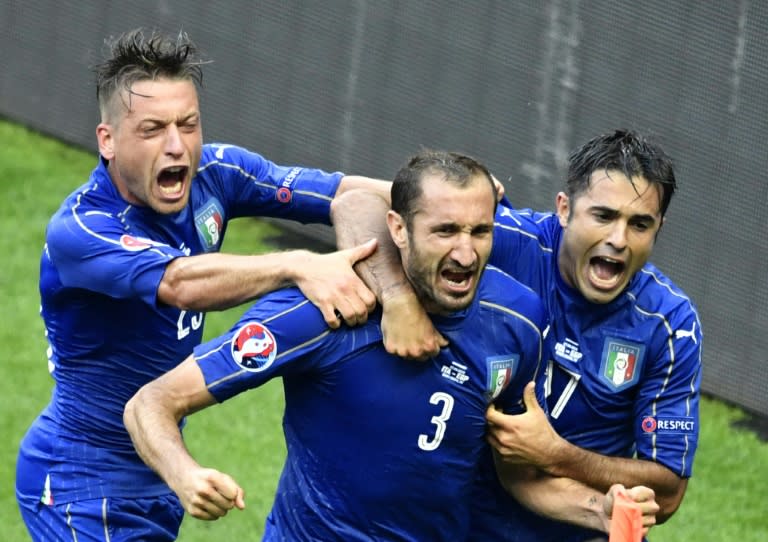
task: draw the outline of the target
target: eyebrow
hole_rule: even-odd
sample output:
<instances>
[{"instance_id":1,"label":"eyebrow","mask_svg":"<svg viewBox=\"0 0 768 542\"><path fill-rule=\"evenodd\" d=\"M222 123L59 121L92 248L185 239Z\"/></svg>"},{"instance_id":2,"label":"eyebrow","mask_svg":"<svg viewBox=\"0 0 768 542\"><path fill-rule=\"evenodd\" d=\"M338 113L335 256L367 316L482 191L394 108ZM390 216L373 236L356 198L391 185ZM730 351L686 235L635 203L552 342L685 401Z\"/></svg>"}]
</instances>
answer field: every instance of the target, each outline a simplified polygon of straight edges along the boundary
<instances>
[{"instance_id":1,"label":"eyebrow","mask_svg":"<svg viewBox=\"0 0 768 542\"><path fill-rule=\"evenodd\" d=\"M613 208L600 205L590 206L589 210L592 212L598 211L615 216L619 214L619 211ZM634 214L630 216L630 220L637 220L654 223L656 220L655 216L651 214Z\"/></svg>"},{"instance_id":2,"label":"eyebrow","mask_svg":"<svg viewBox=\"0 0 768 542\"><path fill-rule=\"evenodd\" d=\"M187 122L192 119L201 117L199 112L194 112L188 114L185 116L175 120L169 122L165 119L162 119L158 117L153 117L142 119L139 123L151 123L155 124L164 125L171 123L175 123L179 122L182 123Z\"/></svg>"}]
</instances>

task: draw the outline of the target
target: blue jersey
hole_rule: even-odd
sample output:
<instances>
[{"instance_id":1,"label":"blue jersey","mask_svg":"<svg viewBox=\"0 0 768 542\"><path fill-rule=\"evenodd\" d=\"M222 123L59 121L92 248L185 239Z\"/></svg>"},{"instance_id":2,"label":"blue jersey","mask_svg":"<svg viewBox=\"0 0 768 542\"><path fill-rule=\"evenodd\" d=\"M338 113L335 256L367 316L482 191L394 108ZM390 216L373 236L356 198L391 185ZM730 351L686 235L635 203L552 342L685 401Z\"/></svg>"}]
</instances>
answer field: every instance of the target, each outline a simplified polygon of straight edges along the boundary
<instances>
[{"instance_id":1,"label":"blue jersey","mask_svg":"<svg viewBox=\"0 0 768 542\"><path fill-rule=\"evenodd\" d=\"M696 310L690 299L653 265L647 264L635 275L624 292L609 304L589 304L578 291L566 284L559 273L557 257L563 231L555 214L514 210L500 205L497 212L491 261L540 294L546 307L551 327L546 340L546 367L537 380L539 394L544 396L552 425L559 434L576 445L606 455L638 458L658 462L683 478L690 476L699 433L698 405L701 370L701 327ZM544 519L525 509L505 493L493 477L486 471L486 482L479 489L473 527L478 540L541 541L583 540L595 532Z\"/></svg>"},{"instance_id":2,"label":"blue jersey","mask_svg":"<svg viewBox=\"0 0 768 542\"><path fill-rule=\"evenodd\" d=\"M329 222L330 202L343 175L311 169L279 166L254 153L229 145L204 145L198 171L191 184L189 204L178 214L165 215L127 203L118 193L103 162L94 170L89 181L68 197L48 224L40 271L41 308L49 344L49 367L55 383L51 401L34 423L20 446L17 488L24 495L40 494L46 503L59 503L90 498L155 496L171 491L137 456L122 421L124 404L140 387L185 359L202 339L203 314L163 305L157 301L157 289L167 265L176 257L219 251L229 219L246 216L276 216L308 222Z\"/></svg>"},{"instance_id":3,"label":"blue jersey","mask_svg":"<svg viewBox=\"0 0 768 542\"><path fill-rule=\"evenodd\" d=\"M543 307L535 294L497 269L488 268L482 277L477 297L468 308L452 316L432 318L436 326L451 344L427 362L407 361L385 353L380 330L380 314L374 313L365 325L330 332L318 311L295 289L267 295L246 313L230 333L194 349L209 390L219 402L281 375L285 392L284 432L287 446L287 455L266 529L264 540L415 541L455 541L467 536L472 488L480 457L488 448L485 439L485 410L492 401L509 412L521 412L522 387L534 377L542 351Z\"/></svg>"}]
</instances>

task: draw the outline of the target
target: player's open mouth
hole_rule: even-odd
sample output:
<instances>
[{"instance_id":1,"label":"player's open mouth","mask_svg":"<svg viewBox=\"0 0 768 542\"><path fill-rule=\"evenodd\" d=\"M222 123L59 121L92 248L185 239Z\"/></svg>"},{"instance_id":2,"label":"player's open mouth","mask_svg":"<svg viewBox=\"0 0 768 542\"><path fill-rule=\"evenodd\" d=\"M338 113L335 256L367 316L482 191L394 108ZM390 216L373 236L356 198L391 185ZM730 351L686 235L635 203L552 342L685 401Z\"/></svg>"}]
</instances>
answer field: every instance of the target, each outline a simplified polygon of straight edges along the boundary
<instances>
[{"instance_id":1,"label":"player's open mouth","mask_svg":"<svg viewBox=\"0 0 768 542\"><path fill-rule=\"evenodd\" d=\"M452 292L460 293L465 292L471 288L474 274L470 271L463 271L445 270L441 272L441 276L448 287Z\"/></svg>"},{"instance_id":2,"label":"player's open mouth","mask_svg":"<svg viewBox=\"0 0 768 542\"><path fill-rule=\"evenodd\" d=\"M601 256L591 257L589 264L588 273L590 282L595 288L603 290L610 290L619 285L624 274L625 267L625 263L619 260Z\"/></svg>"},{"instance_id":3,"label":"player's open mouth","mask_svg":"<svg viewBox=\"0 0 768 542\"><path fill-rule=\"evenodd\" d=\"M177 198L182 196L184 192L184 184L187 174L188 168L185 166L173 166L161 170L157 178L159 190L162 195L167 198Z\"/></svg>"}]
</instances>

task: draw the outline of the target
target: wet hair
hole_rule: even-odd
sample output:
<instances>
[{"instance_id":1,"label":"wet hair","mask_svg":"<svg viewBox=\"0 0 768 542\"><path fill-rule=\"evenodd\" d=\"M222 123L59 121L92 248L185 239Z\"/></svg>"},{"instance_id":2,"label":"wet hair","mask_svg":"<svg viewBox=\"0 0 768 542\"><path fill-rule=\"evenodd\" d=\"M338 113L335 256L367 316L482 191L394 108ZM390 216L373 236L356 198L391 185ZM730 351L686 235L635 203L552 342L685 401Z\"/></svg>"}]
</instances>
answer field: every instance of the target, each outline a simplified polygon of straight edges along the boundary
<instances>
[{"instance_id":1,"label":"wet hair","mask_svg":"<svg viewBox=\"0 0 768 542\"><path fill-rule=\"evenodd\" d=\"M126 91L129 102L134 82L165 78L175 80L188 80L200 87L202 83L202 65L206 63L199 56L198 49L184 32L180 32L175 38L153 31L149 35L139 28L105 41L108 52L107 58L101 63L95 66L97 98L102 116L106 115L116 96L122 96L122 92ZM130 102L123 105L130 106Z\"/></svg>"},{"instance_id":2,"label":"wet hair","mask_svg":"<svg viewBox=\"0 0 768 542\"><path fill-rule=\"evenodd\" d=\"M617 130L613 133L597 136L572 152L569 156L566 189L568 196L572 199L588 189L592 173L596 171L618 171L624 174L637 189L633 179L642 176L650 183L658 185L660 189L660 213L664 216L676 188L676 181L671 160L661 147L644 136L630 130Z\"/></svg>"},{"instance_id":3,"label":"wet hair","mask_svg":"<svg viewBox=\"0 0 768 542\"><path fill-rule=\"evenodd\" d=\"M391 209L399 214L409 226L423 192L421 182L426 174L442 175L444 181L463 187L471 183L474 177L478 175L484 176L488 181L490 190L494 201L496 192L492 177L488 169L482 164L470 156L452 152L425 149L410 158L406 164L395 175L391 189Z\"/></svg>"}]
</instances>

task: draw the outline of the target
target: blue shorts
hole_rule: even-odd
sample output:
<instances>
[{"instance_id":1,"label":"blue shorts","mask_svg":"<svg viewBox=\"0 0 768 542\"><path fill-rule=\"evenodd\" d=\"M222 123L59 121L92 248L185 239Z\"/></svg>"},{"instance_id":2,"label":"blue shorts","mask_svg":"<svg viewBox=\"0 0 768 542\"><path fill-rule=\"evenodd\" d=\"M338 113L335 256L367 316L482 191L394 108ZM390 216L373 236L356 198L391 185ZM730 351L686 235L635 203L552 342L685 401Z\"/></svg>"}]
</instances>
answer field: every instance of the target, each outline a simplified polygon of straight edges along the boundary
<instances>
[{"instance_id":1,"label":"blue shorts","mask_svg":"<svg viewBox=\"0 0 768 542\"><path fill-rule=\"evenodd\" d=\"M50 505L42 504L38 498L25 498L17 493L17 498L23 519L33 541L38 542L48 541L99 542L163 542L176 540L183 515L183 509L177 496L173 493L156 497L128 498L107 498L86 500Z\"/></svg>"}]
</instances>

